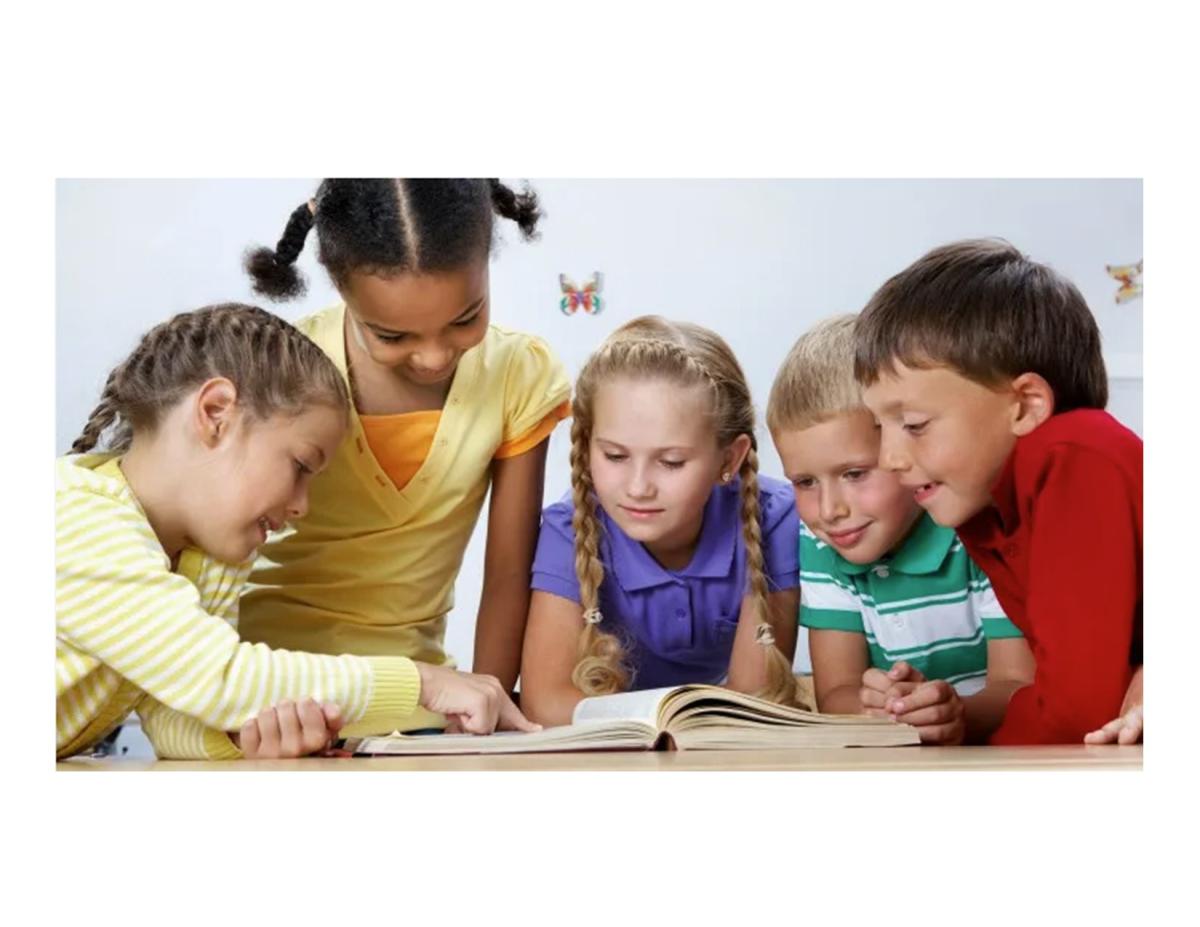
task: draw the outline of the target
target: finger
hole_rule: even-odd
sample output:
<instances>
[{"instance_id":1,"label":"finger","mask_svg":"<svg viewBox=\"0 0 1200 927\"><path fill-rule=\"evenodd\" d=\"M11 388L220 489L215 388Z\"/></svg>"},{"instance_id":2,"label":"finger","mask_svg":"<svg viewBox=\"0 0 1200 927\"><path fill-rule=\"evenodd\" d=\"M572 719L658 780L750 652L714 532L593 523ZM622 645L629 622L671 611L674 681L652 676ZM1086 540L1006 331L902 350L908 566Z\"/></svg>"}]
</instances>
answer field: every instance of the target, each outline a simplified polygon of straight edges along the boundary
<instances>
[{"instance_id":1,"label":"finger","mask_svg":"<svg viewBox=\"0 0 1200 927\"><path fill-rule=\"evenodd\" d=\"M899 722L919 727L923 726L944 724L953 720L958 713L952 703L939 703L934 705L905 713L895 715L895 719Z\"/></svg>"},{"instance_id":2,"label":"finger","mask_svg":"<svg viewBox=\"0 0 1200 927\"><path fill-rule=\"evenodd\" d=\"M338 733L345 723L344 715L339 705L331 702L323 702L321 708L328 733L331 738L335 738Z\"/></svg>"},{"instance_id":3,"label":"finger","mask_svg":"<svg viewBox=\"0 0 1200 927\"><path fill-rule=\"evenodd\" d=\"M891 719L892 715L883 709L873 708L866 708L863 713L869 716Z\"/></svg>"},{"instance_id":4,"label":"finger","mask_svg":"<svg viewBox=\"0 0 1200 927\"><path fill-rule=\"evenodd\" d=\"M292 758L300 756L304 754L300 719L295 703L289 700L285 700L275 706L280 732L280 740L281 756Z\"/></svg>"},{"instance_id":5,"label":"finger","mask_svg":"<svg viewBox=\"0 0 1200 927\"><path fill-rule=\"evenodd\" d=\"M894 700L902 699L910 694L918 688L920 684L915 682L898 682L891 685L891 687L884 693L885 703Z\"/></svg>"},{"instance_id":6,"label":"finger","mask_svg":"<svg viewBox=\"0 0 1200 927\"><path fill-rule=\"evenodd\" d=\"M1142 741L1143 731L1143 715L1142 710L1140 706L1127 713L1124 717L1124 724L1118 735L1118 744L1134 744Z\"/></svg>"},{"instance_id":7,"label":"finger","mask_svg":"<svg viewBox=\"0 0 1200 927\"><path fill-rule=\"evenodd\" d=\"M312 698L305 698L299 704L297 708L300 729L301 755L309 755L326 747L330 739L322 707Z\"/></svg>"},{"instance_id":8,"label":"finger","mask_svg":"<svg viewBox=\"0 0 1200 927\"><path fill-rule=\"evenodd\" d=\"M863 673L862 682L862 687L881 692L886 692L888 688L892 685L893 681L887 674L876 668L871 668Z\"/></svg>"},{"instance_id":9,"label":"finger","mask_svg":"<svg viewBox=\"0 0 1200 927\"><path fill-rule=\"evenodd\" d=\"M447 725L443 732L446 734L459 734L464 732L461 719L457 716L449 716Z\"/></svg>"},{"instance_id":10,"label":"finger","mask_svg":"<svg viewBox=\"0 0 1200 927\"><path fill-rule=\"evenodd\" d=\"M258 724L255 719L251 719L242 726L239 734L241 750L245 758L258 758L260 749L260 737Z\"/></svg>"},{"instance_id":11,"label":"finger","mask_svg":"<svg viewBox=\"0 0 1200 927\"><path fill-rule=\"evenodd\" d=\"M906 661L898 661L890 668L886 674L889 680L893 681L912 680L915 675L921 675Z\"/></svg>"},{"instance_id":12,"label":"finger","mask_svg":"<svg viewBox=\"0 0 1200 927\"><path fill-rule=\"evenodd\" d=\"M953 688L942 680L936 680L932 682L921 684L909 694L898 700L890 700L885 707L894 714L899 715L951 700L956 697Z\"/></svg>"},{"instance_id":13,"label":"finger","mask_svg":"<svg viewBox=\"0 0 1200 927\"><path fill-rule=\"evenodd\" d=\"M280 730L275 709L273 707L262 710L257 717L257 724L260 742L259 751L259 758L278 758L280 754Z\"/></svg>"},{"instance_id":14,"label":"finger","mask_svg":"<svg viewBox=\"0 0 1200 927\"><path fill-rule=\"evenodd\" d=\"M923 726L917 729L922 744L933 745L954 745L962 742L964 733L962 724L958 722L952 722L947 724Z\"/></svg>"},{"instance_id":15,"label":"finger","mask_svg":"<svg viewBox=\"0 0 1200 927\"><path fill-rule=\"evenodd\" d=\"M542 726L527 719L516 705L504 694L500 707L498 727L505 730L513 730L532 733L542 730Z\"/></svg>"},{"instance_id":16,"label":"finger","mask_svg":"<svg viewBox=\"0 0 1200 927\"><path fill-rule=\"evenodd\" d=\"M887 697L885 691L881 691L865 686L859 689L860 702L865 709L870 708L875 708L882 709L886 707L887 701Z\"/></svg>"},{"instance_id":17,"label":"finger","mask_svg":"<svg viewBox=\"0 0 1200 927\"><path fill-rule=\"evenodd\" d=\"M1102 728L1085 735L1084 743L1115 743L1119 733L1124 725L1124 717L1119 717L1107 723Z\"/></svg>"},{"instance_id":18,"label":"finger","mask_svg":"<svg viewBox=\"0 0 1200 927\"><path fill-rule=\"evenodd\" d=\"M473 734L491 734L495 729L498 713L498 702L496 690L486 686L476 688L472 686L463 702L463 710L457 713L464 731Z\"/></svg>"}]
</instances>

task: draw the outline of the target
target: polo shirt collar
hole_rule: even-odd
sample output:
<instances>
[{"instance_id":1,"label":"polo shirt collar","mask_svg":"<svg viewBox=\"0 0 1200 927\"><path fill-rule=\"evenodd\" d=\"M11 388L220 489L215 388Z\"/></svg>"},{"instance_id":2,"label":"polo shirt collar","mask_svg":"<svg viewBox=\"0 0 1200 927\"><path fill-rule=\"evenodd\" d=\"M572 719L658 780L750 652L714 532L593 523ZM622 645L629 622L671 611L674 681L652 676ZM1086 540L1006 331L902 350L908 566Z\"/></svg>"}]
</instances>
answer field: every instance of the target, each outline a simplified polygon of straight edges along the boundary
<instances>
[{"instance_id":1,"label":"polo shirt collar","mask_svg":"<svg viewBox=\"0 0 1200 927\"><path fill-rule=\"evenodd\" d=\"M920 575L934 573L941 569L955 542L955 533L953 529L938 526L927 514L922 513L912 530L899 549L892 554L873 562L864 564L847 561L835 548L830 548L840 570L849 575L860 575L872 570L881 563L886 563L889 569L911 575Z\"/></svg>"},{"instance_id":2,"label":"polo shirt collar","mask_svg":"<svg viewBox=\"0 0 1200 927\"><path fill-rule=\"evenodd\" d=\"M658 563L644 546L625 535L607 514L603 513L606 539L611 548L610 571L622 589L627 592L636 592L678 581L680 577L703 578L718 578L731 576L735 551L741 530L739 517L739 480L728 485L715 487L705 505L698 544L688 565L677 571L668 570Z\"/></svg>"}]
</instances>

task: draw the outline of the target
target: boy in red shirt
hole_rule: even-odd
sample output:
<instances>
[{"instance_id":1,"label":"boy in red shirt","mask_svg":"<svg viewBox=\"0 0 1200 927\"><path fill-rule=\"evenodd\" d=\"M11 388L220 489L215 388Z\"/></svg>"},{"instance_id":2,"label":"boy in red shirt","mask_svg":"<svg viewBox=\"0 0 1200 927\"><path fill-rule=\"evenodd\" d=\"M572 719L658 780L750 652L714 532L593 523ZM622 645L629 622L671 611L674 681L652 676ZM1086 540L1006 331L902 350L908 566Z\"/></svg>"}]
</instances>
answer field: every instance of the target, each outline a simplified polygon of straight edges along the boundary
<instances>
[{"instance_id":1,"label":"boy in red shirt","mask_svg":"<svg viewBox=\"0 0 1200 927\"><path fill-rule=\"evenodd\" d=\"M881 425L880 464L896 471L936 522L955 528L972 558L987 574L1003 608L1031 644L1037 664L1034 683L1014 693L992 744L1071 743L1105 726L1092 740L1130 740L1132 724L1141 734L1142 564L1142 440L1107 413L1107 381L1097 324L1077 288L1047 266L1031 261L1006 242L973 239L937 248L882 285L860 315L856 332L856 370L865 402ZM920 694L899 688L891 710L897 715L926 709L914 702Z\"/></svg>"}]
</instances>

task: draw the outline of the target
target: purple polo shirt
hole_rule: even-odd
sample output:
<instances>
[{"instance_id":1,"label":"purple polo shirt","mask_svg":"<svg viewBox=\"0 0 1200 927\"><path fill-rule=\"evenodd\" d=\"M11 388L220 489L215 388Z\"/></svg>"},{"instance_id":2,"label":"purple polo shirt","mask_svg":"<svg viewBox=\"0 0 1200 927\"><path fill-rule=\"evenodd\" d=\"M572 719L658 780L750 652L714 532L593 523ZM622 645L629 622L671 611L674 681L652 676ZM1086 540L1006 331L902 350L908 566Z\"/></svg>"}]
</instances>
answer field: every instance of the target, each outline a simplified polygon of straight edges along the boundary
<instances>
[{"instance_id":1,"label":"purple polo shirt","mask_svg":"<svg viewBox=\"0 0 1200 927\"><path fill-rule=\"evenodd\" d=\"M603 630L623 637L634 674L631 689L644 689L692 683L720 683L727 674L741 603L748 590L745 551L739 515L739 483L716 487L706 503L699 541L691 563L676 572L662 567L639 542L629 539L601 508L598 513L602 526L600 552L605 572L599 595ZM765 570L769 592L799 586L799 525L790 484L760 475L760 502ZM544 510L532 574L532 587L579 603L579 588L574 568L573 504L569 495Z\"/></svg>"}]
</instances>

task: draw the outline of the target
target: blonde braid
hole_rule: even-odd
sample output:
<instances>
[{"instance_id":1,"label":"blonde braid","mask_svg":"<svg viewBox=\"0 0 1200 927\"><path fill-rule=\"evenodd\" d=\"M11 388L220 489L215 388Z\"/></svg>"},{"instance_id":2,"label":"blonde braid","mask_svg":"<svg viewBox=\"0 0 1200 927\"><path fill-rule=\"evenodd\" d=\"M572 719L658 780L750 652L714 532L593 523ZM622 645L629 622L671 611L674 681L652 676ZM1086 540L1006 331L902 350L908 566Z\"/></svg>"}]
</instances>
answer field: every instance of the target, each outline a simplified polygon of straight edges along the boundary
<instances>
[{"instance_id":1,"label":"blonde braid","mask_svg":"<svg viewBox=\"0 0 1200 927\"><path fill-rule=\"evenodd\" d=\"M573 529L575 541L575 565L585 623L579 642L578 661L572 673L572 683L587 696L608 694L625 690L630 680L623 647L617 636L599 630L599 590L604 578L604 569L599 553L600 527L588 463L589 439L587 426L580 416L575 416L572 424L570 462L574 506Z\"/></svg>"},{"instance_id":2,"label":"blonde braid","mask_svg":"<svg viewBox=\"0 0 1200 927\"><path fill-rule=\"evenodd\" d=\"M773 631L768 618L768 592L762 544L758 479L758 460L756 450L752 445L740 470L740 508L751 600L756 622L756 642L763 647L767 673L767 685L755 695L779 703L793 705L797 703L797 685L790 661L782 651L775 645Z\"/></svg>"}]
</instances>

